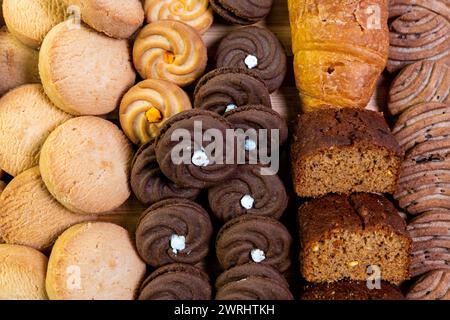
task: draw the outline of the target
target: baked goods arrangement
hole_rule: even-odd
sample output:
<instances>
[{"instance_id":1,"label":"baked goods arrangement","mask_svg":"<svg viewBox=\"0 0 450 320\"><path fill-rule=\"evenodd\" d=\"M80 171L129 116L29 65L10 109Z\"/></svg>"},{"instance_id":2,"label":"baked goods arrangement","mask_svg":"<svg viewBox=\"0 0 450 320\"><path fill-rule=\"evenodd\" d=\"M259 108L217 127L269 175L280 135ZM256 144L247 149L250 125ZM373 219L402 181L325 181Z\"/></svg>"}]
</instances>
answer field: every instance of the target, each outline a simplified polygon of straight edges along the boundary
<instances>
[{"instance_id":1,"label":"baked goods arrangement","mask_svg":"<svg viewBox=\"0 0 450 320\"><path fill-rule=\"evenodd\" d=\"M90 0L2 0L0 9L0 299L39 300L450 300L450 178L448 174L450 149L450 3L446 0L415 1L405 0L336 1L332 0L132 0L112 1Z\"/></svg>"}]
</instances>

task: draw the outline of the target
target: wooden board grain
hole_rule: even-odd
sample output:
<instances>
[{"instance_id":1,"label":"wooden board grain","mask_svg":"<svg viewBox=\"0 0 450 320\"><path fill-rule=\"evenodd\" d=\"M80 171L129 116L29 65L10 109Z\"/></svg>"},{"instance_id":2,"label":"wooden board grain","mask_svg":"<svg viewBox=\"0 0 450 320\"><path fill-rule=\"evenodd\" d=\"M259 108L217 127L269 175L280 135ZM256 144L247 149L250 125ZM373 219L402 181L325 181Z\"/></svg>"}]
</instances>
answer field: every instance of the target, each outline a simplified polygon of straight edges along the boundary
<instances>
[{"instance_id":1,"label":"wooden board grain","mask_svg":"<svg viewBox=\"0 0 450 320\"><path fill-rule=\"evenodd\" d=\"M276 34L286 51L288 58L288 70L286 78L282 87L271 96L273 108L277 111L291 123L295 120L300 110L300 103L297 89L296 89L292 64L293 64L293 56L291 42L291 36L287 4L287 0L276 0L271 13L266 20L256 25L267 27ZM241 27L231 25L216 16L214 24L203 37L208 48L209 62L208 70L214 69L214 58L218 44L223 37L232 31ZM135 198L132 198L120 208L114 211L114 215L104 218L123 225L129 229L133 230L138 217L145 209ZM380 80L378 87L368 107L368 108L375 110L385 109L386 99L387 86L389 82L387 78L383 76ZM113 115L112 118L117 118L117 115ZM286 181L287 185L291 182Z\"/></svg>"}]
</instances>

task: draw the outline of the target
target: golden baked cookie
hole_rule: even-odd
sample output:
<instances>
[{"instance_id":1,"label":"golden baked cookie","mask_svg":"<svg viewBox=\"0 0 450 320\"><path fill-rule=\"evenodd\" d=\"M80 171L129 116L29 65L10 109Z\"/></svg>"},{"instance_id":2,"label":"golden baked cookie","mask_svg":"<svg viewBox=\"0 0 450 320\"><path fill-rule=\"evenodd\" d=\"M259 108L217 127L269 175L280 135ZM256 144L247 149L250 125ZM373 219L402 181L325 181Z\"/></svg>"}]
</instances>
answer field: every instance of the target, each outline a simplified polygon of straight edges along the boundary
<instances>
[{"instance_id":1,"label":"golden baked cookie","mask_svg":"<svg viewBox=\"0 0 450 320\"><path fill-rule=\"evenodd\" d=\"M188 96L181 88L176 85L164 80L148 79L137 84L128 91L123 98L120 107L120 123L125 133L132 142L136 144L144 144L157 137L162 127L169 118L176 114L186 110L192 109L192 105Z\"/></svg>"},{"instance_id":2,"label":"golden baked cookie","mask_svg":"<svg viewBox=\"0 0 450 320\"><path fill-rule=\"evenodd\" d=\"M139 257L134 247L133 242L128 232L123 228L115 224L98 222L75 225L64 232L57 240L50 255L46 282L47 293L50 299L55 300L131 300L135 298L146 271L145 263Z\"/></svg>"},{"instance_id":3,"label":"golden baked cookie","mask_svg":"<svg viewBox=\"0 0 450 320\"><path fill-rule=\"evenodd\" d=\"M84 22L94 29L114 38L123 39L129 38L143 23L144 19L144 13L141 1L139 0L62 0L68 5L73 5L80 8L81 18Z\"/></svg>"},{"instance_id":4,"label":"golden baked cookie","mask_svg":"<svg viewBox=\"0 0 450 320\"><path fill-rule=\"evenodd\" d=\"M38 70L38 51L32 49L26 46L16 39L8 30L4 27L0 29L0 96L1 96L11 89L26 83L36 83L40 82Z\"/></svg>"},{"instance_id":5,"label":"golden baked cookie","mask_svg":"<svg viewBox=\"0 0 450 320\"><path fill-rule=\"evenodd\" d=\"M136 39L133 50L133 58L135 67L142 77L146 79L150 78L167 80L183 87L189 85L202 75L206 67L207 61L207 49L201 37L197 31L191 27L179 21L157 21L146 26L141 30Z\"/></svg>"},{"instance_id":6,"label":"golden baked cookie","mask_svg":"<svg viewBox=\"0 0 450 320\"><path fill-rule=\"evenodd\" d=\"M15 176L28 169L38 165L39 153L42 145L50 133L58 126L73 117L59 109L49 100L40 84L27 84L14 89L3 96L0 100L0 167L11 175Z\"/></svg>"},{"instance_id":7,"label":"golden baked cookie","mask_svg":"<svg viewBox=\"0 0 450 320\"><path fill-rule=\"evenodd\" d=\"M45 286L45 279L48 261L46 256L34 249L23 246L3 244L0 244L0 300L47 300L47 296Z\"/></svg>"},{"instance_id":8,"label":"golden baked cookie","mask_svg":"<svg viewBox=\"0 0 450 320\"><path fill-rule=\"evenodd\" d=\"M205 33L211 26L214 19L212 9L209 5L209 0L145 0L144 5L144 10L147 22L150 23L162 20L178 20L191 26L201 34Z\"/></svg>"},{"instance_id":9,"label":"golden baked cookie","mask_svg":"<svg viewBox=\"0 0 450 320\"><path fill-rule=\"evenodd\" d=\"M66 15L66 8L62 1L63 0L3 0L3 9L4 19L9 31L23 43L28 46L34 48L38 48L41 44L46 34L56 25L64 20Z\"/></svg>"},{"instance_id":10,"label":"golden baked cookie","mask_svg":"<svg viewBox=\"0 0 450 320\"><path fill-rule=\"evenodd\" d=\"M96 216L82 215L74 214L64 207L51 196L42 180L38 167L34 167L22 173L11 181L0 196L0 233L5 242L11 244L25 245L39 250L43 250L51 246L59 235L66 229L75 224L86 221L94 220Z\"/></svg>"},{"instance_id":11,"label":"golden baked cookie","mask_svg":"<svg viewBox=\"0 0 450 320\"><path fill-rule=\"evenodd\" d=\"M51 194L68 209L76 213L96 214L105 213L115 209L124 203L130 197L129 174L133 153L131 145L126 137L119 128L109 121L97 117L87 116L72 119L64 123L52 132L42 147L39 164L43 180Z\"/></svg>"},{"instance_id":12,"label":"golden baked cookie","mask_svg":"<svg viewBox=\"0 0 450 320\"><path fill-rule=\"evenodd\" d=\"M71 20L56 25L47 35L42 44L39 61L39 70L45 92L57 107L73 115L102 115L111 112L119 105L122 95L134 84L136 75L133 69L127 41L112 39L83 25L76 28Z\"/></svg>"}]
</instances>

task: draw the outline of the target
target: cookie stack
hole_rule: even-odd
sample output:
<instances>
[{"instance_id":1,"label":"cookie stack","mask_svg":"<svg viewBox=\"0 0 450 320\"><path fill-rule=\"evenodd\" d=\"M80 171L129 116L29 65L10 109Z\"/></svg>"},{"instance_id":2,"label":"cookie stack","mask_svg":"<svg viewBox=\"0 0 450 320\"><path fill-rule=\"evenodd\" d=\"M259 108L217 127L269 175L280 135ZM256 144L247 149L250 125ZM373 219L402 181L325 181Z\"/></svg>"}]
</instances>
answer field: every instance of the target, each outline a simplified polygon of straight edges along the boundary
<instances>
[{"instance_id":1,"label":"cookie stack","mask_svg":"<svg viewBox=\"0 0 450 320\"><path fill-rule=\"evenodd\" d=\"M134 299L145 274L145 264L141 259L127 230L117 225L103 221L114 220L110 214L130 197L129 174L133 151L130 142L115 124L96 116L107 114L117 108L123 95L135 82L136 77L129 52L128 39L140 26L144 19L144 11L139 0L106 3L93 0L68 1L62 0L34 0L14 1L4 0L2 4L4 20L7 27L0 31L1 50L6 52L0 62L2 78L0 92L0 167L13 178L0 195L0 234L6 244L0 244L1 298L13 299Z\"/></svg>"},{"instance_id":2,"label":"cookie stack","mask_svg":"<svg viewBox=\"0 0 450 320\"><path fill-rule=\"evenodd\" d=\"M409 222L408 230L413 240L411 271L413 277L421 276L411 288L407 297L411 299L449 299L449 289L450 281L448 277L450 260L448 256L450 246L448 242L450 214L450 203L448 195L447 165L448 159L448 116L450 109L450 70L448 66L450 50L450 14L445 1L433 1L417 3L413 1L391 1L391 14L394 19L391 26L391 50L388 70L392 72L402 69L393 82L389 94L389 112L397 118L394 128L394 135L406 153L395 195L400 207L415 217Z\"/></svg>"},{"instance_id":3,"label":"cookie stack","mask_svg":"<svg viewBox=\"0 0 450 320\"><path fill-rule=\"evenodd\" d=\"M312 198L299 207L298 222L300 234L300 271L304 278L313 284L307 286L304 299L370 299L395 298L402 295L391 285L398 285L409 278L409 267L411 240L406 230L406 224L391 202L382 195L394 193L403 157L403 153L393 136L382 114L364 109L374 92L375 84L386 64L388 55L387 5L385 1L376 1L381 19L377 28L370 27L366 4L324 2L317 13L316 3L306 7L302 1L290 0L289 5L295 59L294 66L304 114L300 115L291 147L291 155L294 187L299 197ZM371 293L370 284L375 285L379 290ZM352 11L358 23L347 13ZM335 290L343 290L338 296Z\"/></svg>"}]
</instances>

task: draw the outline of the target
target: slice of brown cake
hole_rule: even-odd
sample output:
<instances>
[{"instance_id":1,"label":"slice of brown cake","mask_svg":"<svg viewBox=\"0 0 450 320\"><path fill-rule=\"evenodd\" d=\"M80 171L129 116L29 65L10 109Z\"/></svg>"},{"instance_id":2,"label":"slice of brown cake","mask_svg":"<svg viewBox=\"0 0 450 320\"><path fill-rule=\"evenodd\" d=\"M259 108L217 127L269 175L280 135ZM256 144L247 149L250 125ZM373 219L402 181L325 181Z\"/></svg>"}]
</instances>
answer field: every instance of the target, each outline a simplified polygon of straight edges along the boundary
<instances>
[{"instance_id":1,"label":"slice of brown cake","mask_svg":"<svg viewBox=\"0 0 450 320\"><path fill-rule=\"evenodd\" d=\"M383 280L397 284L409 278L410 251L412 241L406 230L406 223L390 201L380 195L364 193L360 193L347 196L331 195L305 203L299 210L299 226L301 242L300 262L302 275L308 282L332 282L344 279L360 281L365 281L378 275Z\"/></svg>"},{"instance_id":2,"label":"slice of brown cake","mask_svg":"<svg viewBox=\"0 0 450 320\"><path fill-rule=\"evenodd\" d=\"M294 186L298 195L302 197L320 197L330 193L346 194L358 192L393 193L398 177L403 155L382 114L373 111L352 109L326 109L315 112L300 115L291 150Z\"/></svg>"},{"instance_id":3,"label":"slice of brown cake","mask_svg":"<svg viewBox=\"0 0 450 320\"><path fill-rule=\"evenodd\" d=\"M339 282L331 283L309 284L305 287L300 300L378 300L406 300L401 291L395 286L386 282L382 281L379 287L368 288L367 282L363 281L337 281Z\"/></svg>"}]
</instances>

